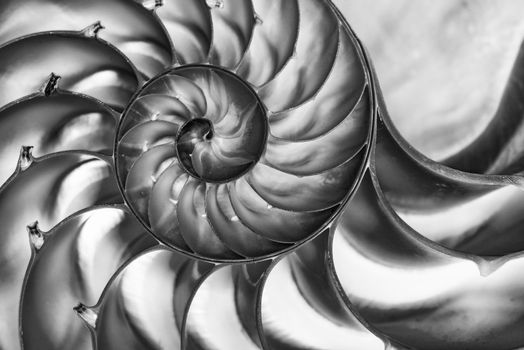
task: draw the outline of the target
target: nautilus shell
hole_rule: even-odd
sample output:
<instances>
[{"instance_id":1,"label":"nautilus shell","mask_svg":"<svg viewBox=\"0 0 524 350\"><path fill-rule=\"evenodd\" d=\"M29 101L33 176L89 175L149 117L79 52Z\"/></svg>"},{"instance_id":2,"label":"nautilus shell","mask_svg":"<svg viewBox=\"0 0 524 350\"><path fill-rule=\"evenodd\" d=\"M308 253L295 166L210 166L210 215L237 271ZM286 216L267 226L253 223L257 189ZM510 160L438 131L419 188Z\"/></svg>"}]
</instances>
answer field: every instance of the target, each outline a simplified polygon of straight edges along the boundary
<instances>
[{"instance_id":1,"label":"nautilus shell","mask_svg":"<svg viewBox=\"0 0 524 350\"><path fill-rule=\"evenodd\" d=\"M520 279L524 198L521 161L519 79L509 80L495 118L471 144L443 160L430 160L408 143L396 127L380 87L381 71L376 72L369 54L335 5L330 0L4 0L0 6L0 227L0 350L34 349L192 349L196 350L265 349L514 349L523 347L524 279ZM520 53L510 77L521 76Z\"/></svg>"}]
</instances>

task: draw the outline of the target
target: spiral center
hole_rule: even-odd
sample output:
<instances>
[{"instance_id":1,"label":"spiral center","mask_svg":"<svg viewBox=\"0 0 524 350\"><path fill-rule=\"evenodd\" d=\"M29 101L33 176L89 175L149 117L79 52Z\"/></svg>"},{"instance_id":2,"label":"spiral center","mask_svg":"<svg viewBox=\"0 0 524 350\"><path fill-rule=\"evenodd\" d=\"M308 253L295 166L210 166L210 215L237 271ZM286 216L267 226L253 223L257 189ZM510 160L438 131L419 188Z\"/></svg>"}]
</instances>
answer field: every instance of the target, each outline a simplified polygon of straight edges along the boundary
<instances>
[{"instance_id":1,"label":"spiral center","mask_svg":"<svg viewBox=\"0 0 524 350\"><path fill-rule=\"evenodd\" d=\"M177 154L180 164L187 173L203 181L214 183L221 183L233 180L243 175L253 167L261 156L265 147L268 126L265 111L256 94L247 83L234 74L217 67L203 66L190 66L177 69L176 75L186 79L173 86L181 100L191 101L195 105L199 103L199 108L194 108L192 118L186 121L179 129L175 140ZM188 81L193 83L186 86Z\"/></svg>"},{"instance_id":2,"label":"spiral center","mask_svg":"<svg viewBox=\"0 0 524 350\"><path fill-rule=\"evenodd\" d=\"M196 118L190 120L183 125L178 134L177 141L176 140L177 153L180 161L185 170L195 177L199 177L202 176L198 173L193 165L192 158L193 153L196 147L201 147L202 143L211 142L214 133L213 129L213 125L211 121L205 118Z\"/></svg>"}]
</instances>

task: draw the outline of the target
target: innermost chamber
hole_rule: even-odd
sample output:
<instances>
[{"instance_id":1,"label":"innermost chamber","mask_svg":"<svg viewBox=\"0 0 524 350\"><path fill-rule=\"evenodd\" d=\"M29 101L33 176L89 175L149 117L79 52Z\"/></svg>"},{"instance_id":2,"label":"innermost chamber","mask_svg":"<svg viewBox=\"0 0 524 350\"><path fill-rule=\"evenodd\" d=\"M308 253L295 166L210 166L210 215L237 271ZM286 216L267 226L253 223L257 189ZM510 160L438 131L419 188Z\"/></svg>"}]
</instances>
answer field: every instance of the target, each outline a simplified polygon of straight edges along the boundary
<instances>
[{"instance_id":1,"label":"innermost chamber","mask_svg":"<svg viewBox=\"0 0 524 350\"><path fill-rule=\"evenodd\" d=\"M176 148L178 158L185 171L192 176L207 182L220 183L231 181L241 176L251 169L260 158L264 150L267 137L267 122L265 110L254 91L244 82L235 75L219 68L206 66L191 66L177 69L175 74L184 78L193 83L191 89L198 87L197 93L202 92L202 96L205 100L205 111L201 110L202 115L195 114L180 128L176 137ZM185 96L182 83L176 90Z\"/></svg>"}]
</instances>

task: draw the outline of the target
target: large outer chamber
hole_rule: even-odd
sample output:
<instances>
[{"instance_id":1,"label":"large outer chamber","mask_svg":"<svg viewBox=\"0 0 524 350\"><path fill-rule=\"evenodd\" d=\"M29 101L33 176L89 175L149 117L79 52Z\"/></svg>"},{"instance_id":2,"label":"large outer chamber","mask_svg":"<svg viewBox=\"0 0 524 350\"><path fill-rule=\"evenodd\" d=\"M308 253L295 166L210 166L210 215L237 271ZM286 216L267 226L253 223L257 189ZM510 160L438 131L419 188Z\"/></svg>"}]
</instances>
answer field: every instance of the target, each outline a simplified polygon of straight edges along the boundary
<instances>
[{"instance_id":1,"label":"large outer chamber","mask_svg":"<svg viewBox=\"0 0 524 350\"><path fill-rule=\"evenodd\" d=\"M459 1L447 0L436 3L429 0L417 1L403 0L392 3L386 0L381 0L369 3L364 0L334 0L335 4L339 7L368 50L375 66L390 114L401 134L418 150L432 159L439 161L447 158L460 151L477 138L491 121L499 106L524 36L524 24L519 15L523 9L524 4L518 0L502 1Z\"/></svg>"}]
</instances>

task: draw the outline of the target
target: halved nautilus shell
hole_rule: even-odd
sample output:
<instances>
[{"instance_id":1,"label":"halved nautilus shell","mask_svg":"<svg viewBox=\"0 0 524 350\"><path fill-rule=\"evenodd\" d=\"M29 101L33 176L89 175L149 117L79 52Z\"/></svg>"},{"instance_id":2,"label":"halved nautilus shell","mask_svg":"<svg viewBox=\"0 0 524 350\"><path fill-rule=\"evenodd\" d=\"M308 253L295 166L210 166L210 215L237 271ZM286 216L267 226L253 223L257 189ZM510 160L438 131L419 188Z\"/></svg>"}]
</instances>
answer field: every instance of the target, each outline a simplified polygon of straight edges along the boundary
<instances>
[{"instance_id":1,"label":"halved nautilus shell","mask_svg":"<svg viewBox=\"0 0 524 350\"><path fill-rule=\"evenodd\" d=\"M177 349L200 350L261 349L297 350L302 349L514 349L524 346L521 329L524 295L518 274L522 264L521 211L524 206L518 151L518 134L507 131L506 122L515 125L519 107L511 104L520 85L510 81L501 109L488 129L469 147L440 163L427 159L404 140L388 113L370 57L337 8L328 0L4 0L0 6L0 210L0 350ZM502 135L512 135L510 143L488 142ZM476 160L476 149L490 155L485 163ZM521 74L517 64L512 76Z\"/></svg>"}]
</instances>

